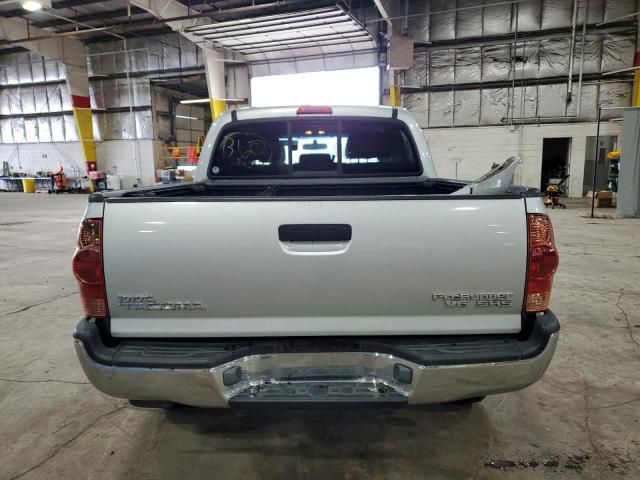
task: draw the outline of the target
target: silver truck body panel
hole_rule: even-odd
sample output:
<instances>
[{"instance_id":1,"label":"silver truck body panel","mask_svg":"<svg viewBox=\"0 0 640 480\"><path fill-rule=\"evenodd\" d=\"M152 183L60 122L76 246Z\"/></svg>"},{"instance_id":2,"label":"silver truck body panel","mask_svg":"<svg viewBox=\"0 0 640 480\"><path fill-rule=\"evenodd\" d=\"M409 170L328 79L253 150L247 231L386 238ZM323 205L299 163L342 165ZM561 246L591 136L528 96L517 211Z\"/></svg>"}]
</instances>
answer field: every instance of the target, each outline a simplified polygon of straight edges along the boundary
<instances>
[{"instance_id":1,"label":"silver truck body panel","mask_svg":"<svg viewBox=\"0 0 640 480\"><path fill-rule=\"evenodd\" d=\"M520 331L526 268L526 227L525 202L523 198L480 199L447 197L443 199L369 200L318 200L160 201L107 202L105 206L104 265L112 335L122 337L153 337L452 334L511 333ZM286 224L350 224L354 233L350 242L280 242L277 227ZM474 299L464 306L457 300L447 302L433 294L510 294L507 306L479 306Z\"/></svg>"}]
</instances>

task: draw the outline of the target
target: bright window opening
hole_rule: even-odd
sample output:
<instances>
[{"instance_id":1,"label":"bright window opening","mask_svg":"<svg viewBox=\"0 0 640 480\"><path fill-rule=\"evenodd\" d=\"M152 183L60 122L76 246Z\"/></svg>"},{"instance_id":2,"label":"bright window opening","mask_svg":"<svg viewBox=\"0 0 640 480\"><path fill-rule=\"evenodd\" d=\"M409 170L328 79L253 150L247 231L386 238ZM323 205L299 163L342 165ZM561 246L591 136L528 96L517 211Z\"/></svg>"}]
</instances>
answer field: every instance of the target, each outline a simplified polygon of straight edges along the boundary
<instances>
[{"instance_id":1,"label":"bright window opening","mask_svg":"<svg viewBox=\"0 0 640 480\"><path fill-rule=\"evenodd\" d=\"M357 105L374 106L379 105L380 88L379 83L379 69L375 67L354 69L256 77L251 79L251 98L253 107L312 105Z\"/></svg>"}]
</instances>

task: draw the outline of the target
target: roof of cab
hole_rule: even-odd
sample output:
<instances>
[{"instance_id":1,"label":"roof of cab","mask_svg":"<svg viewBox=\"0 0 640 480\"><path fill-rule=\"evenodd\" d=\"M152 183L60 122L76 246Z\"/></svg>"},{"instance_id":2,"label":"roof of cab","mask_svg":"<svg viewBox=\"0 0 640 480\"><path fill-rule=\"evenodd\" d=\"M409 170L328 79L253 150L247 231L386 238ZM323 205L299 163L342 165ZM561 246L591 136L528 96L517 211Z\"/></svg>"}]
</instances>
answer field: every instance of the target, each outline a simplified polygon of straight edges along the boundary
<instances>
[{"instance_id":1,"label":"roof of cab","mask_svg":"<svg viewBox=\"0 0 640 480\"><path fill-rule=\"evenodd\" d=\"M236 110L236 118L239 120L246 120L266 118L298 117L313 116L327 117L336 116L358 116L369 117L392 118L393 107L387 106L341 106L329 106L333 113L307 114L298 114L299 106L263 107L249 107ZM314 107L306 105L302 107ZM399 111L404 109L398 108Z\"/></svg>"}]
</instances>

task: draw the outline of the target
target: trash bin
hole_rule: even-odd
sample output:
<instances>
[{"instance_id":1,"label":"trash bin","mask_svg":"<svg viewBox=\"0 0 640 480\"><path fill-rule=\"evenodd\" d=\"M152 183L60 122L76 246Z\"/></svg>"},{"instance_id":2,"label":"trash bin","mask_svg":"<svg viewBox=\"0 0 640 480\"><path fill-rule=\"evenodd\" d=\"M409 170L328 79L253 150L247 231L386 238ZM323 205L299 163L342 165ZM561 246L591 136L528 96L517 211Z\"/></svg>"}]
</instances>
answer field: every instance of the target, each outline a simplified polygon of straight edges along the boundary
<instances>
[{"instance_id":1,"label":"trash bin","mask_svg":"<svg viewBox=\"0 0 640 480\"><path fill-rule=\"evenodd\" d=\"M35 178L24 178L22 179L23 191L26 193L35 193Z\"/></svg>"}]
</instances>

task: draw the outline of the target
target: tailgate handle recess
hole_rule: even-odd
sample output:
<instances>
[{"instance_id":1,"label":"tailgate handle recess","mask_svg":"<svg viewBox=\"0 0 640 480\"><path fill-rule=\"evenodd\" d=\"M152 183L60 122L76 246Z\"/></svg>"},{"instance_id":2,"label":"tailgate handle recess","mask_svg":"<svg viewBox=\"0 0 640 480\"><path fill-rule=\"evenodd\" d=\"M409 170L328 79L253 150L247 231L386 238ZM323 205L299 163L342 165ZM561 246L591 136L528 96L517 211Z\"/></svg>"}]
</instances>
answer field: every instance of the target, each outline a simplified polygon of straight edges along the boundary
<instances>
[{"instance_id":1,"label":"tailgate handle recess","mask_svg":"<svg viewBox=\"0 0 640 480\"><path fill-rule=\"evenodd\" d=\"M351 240L352 236L352 227L348 224L289 224L285 225L280 225L278 229L279 240L285 242L346 242Z\"/></svg>"}]
</instances>

